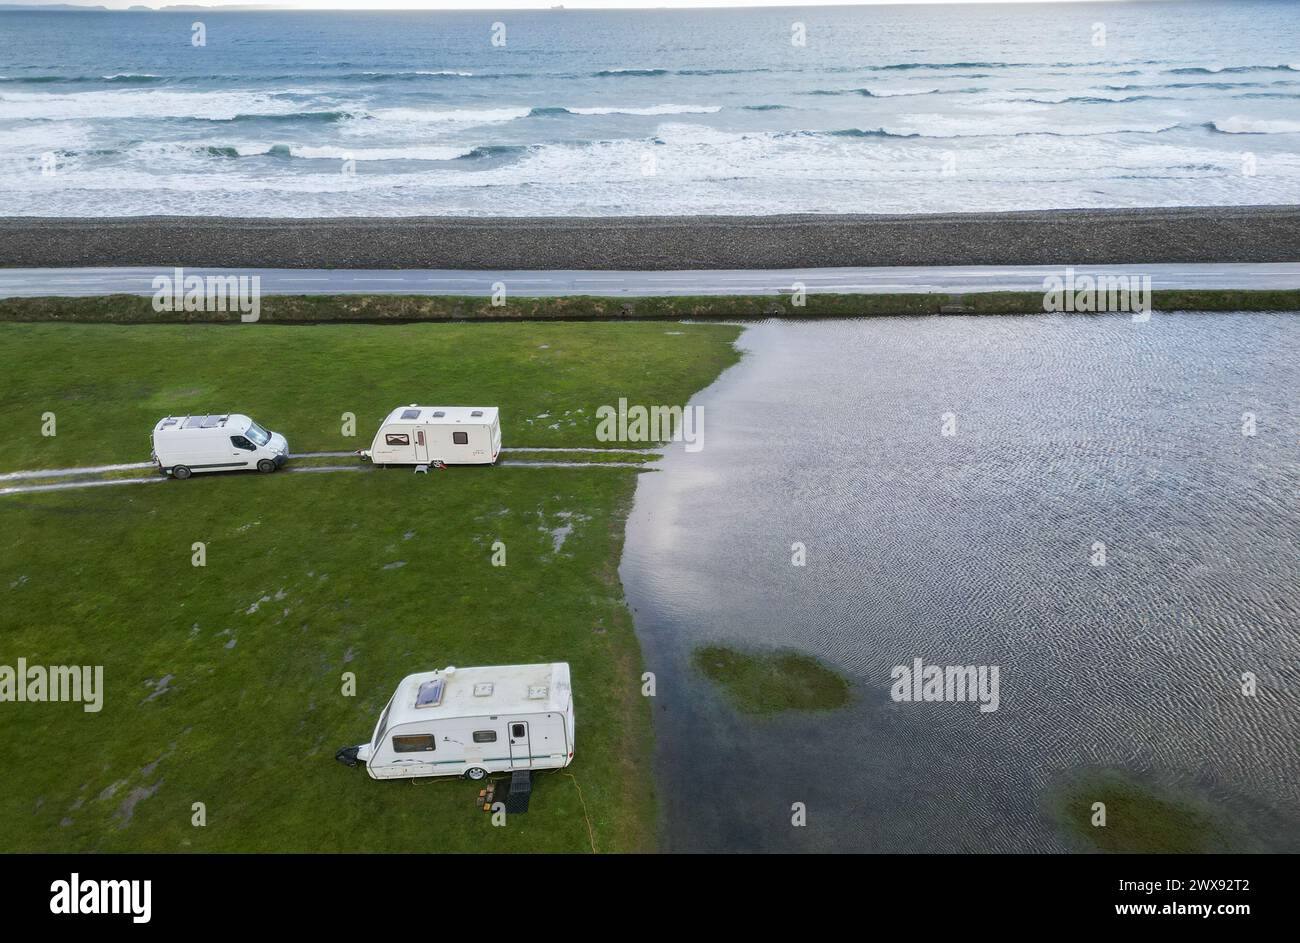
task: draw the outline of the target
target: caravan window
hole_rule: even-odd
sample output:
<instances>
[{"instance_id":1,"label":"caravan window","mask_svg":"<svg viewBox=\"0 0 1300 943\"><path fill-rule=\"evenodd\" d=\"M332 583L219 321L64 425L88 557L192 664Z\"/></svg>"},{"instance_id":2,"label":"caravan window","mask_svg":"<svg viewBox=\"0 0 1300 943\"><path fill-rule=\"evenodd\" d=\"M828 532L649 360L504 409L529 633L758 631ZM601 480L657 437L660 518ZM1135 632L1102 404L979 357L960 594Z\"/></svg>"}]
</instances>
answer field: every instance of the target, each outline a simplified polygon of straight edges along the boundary
<instances>
[{"instance_id":1,"label":"caravan window","mask_svg":"<svg viewBox=\"0 0 1300 943\"><path fill-rule=\"evenodd\" d=\"M385 708L381 716L374 742L374 749L377 752L386 732L388 718L395 696Z\"/></svg>"},{"instance_id":2,"label":"caravan window","mask_svg":"<svg viewBox=\"0 0 1300 943\"><path fill-rule=\"evenodd\" d=\"M497 733L493 730L481 730L473 732L473 741L476 743L493 743L497 741Z\"/></svg>"},{"instance_id":3,"label":"caravan window","mask_svg":"<svg viewBox=\"0 0 1300 943\"><path fill-rule=\"evenodd\" d=\"M436 737L432 735L407 735L393 737L393 750L398 753L421 752L427 752L434 751L436 747Z\"/></svg>"},{"instance_id":4,"label":"caravan window","mask_svg":"<svg viewBox=\"0 0 1300 943\"><path fill-rule=\"evenodd\" d=\"M459 445L464 445L468 444L468 436L467 432L461 431L453 431L453 443Z\"/></svg>"},{"instance_id":5,"label":"caravan window","mask_svg":"<svg viewBox=\"0 0 1300 943\"><path fill-rule=\"evenodd\" d=\"M409 434L386 434L385 439L385 443L389 446L409 446L410 442Z\"/></svg>"}]
</instances>

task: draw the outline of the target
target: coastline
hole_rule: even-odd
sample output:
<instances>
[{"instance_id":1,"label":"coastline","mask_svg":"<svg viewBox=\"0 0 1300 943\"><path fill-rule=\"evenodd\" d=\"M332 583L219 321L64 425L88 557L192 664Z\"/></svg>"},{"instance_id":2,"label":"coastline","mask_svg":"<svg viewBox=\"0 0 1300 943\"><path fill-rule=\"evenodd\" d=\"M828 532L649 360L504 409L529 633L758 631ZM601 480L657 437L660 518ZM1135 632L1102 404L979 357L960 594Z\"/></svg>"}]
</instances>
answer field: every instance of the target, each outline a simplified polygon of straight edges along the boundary
<instances>
[{"instance_id":1,"label":"coastline","mask_svg":"<svg viewBox=\"0 0 1300 943\"><path fill-rule=\"evenodd\" d=\"M921 215L814 215L567 218L563 217L398 217L382 218L0 217L0 267L28 267L184 265L218 267L658 270L933 265L1113 264L1300 261L1300 205L1059 210Z\"/></svg>"}]
</instances>

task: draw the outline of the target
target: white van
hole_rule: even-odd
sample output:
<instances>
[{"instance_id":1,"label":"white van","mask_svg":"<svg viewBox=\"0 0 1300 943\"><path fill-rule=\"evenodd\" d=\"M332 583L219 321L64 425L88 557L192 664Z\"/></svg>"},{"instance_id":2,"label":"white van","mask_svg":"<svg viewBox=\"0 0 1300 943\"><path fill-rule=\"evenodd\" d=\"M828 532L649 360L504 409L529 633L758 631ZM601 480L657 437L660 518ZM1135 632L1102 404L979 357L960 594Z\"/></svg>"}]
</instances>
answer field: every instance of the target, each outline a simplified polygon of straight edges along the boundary
<instances>
[{"instance_id":1,"label":"white van","mask_svg":"<svg viewBox=\"0 0 1300 943\"><path fill-rule=\"evenodd\" d=\"M268 432L249 417L241 414L208 415L164 417L154 428L152 438L153 450L152 457L162 473L183 480L198 472L224 471L256 468L259 472L270 473L282 466L289 456L286 439L278 433Z\"/></svg>"},{"instance_id":2,"label":"white van","mask_svg":"<svg viewBox=\"0 0 1300 943\"><path fill-rule=\"evenodd\" d=\"M413 404L392 411L381 425L369 450L363 450L358 453L377 465L492 464L497 460L501 445L501 432L497 407L424 407Z\"/></svg>"},{"instance_id":3,"label":"white van","mask_svg":"<svg viewBox=\"0 0 1300 943\"><path fill-rule=\"evenodd\" d=\"M568 663L443 669L406 676L383 711L368 743L340 749L335 758L351 767L363 762L371 778L383 779L456 775L479 781L491 773L525 769L554 769L569 766L574 756L575 725Z\"/></svg>"}]
</instances>

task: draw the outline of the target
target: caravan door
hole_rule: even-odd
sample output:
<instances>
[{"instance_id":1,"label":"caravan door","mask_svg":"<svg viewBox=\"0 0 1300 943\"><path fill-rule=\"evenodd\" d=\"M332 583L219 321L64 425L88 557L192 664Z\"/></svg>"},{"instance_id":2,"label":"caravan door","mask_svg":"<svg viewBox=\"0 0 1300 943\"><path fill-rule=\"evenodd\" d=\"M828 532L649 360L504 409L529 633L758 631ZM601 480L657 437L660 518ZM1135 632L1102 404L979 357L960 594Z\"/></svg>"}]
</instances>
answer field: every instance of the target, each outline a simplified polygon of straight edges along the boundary
<instances>
[{"instance_id":1,"label":"caravan door","mask_svg":"<svg viewBox=\"0 0 1300 943\"><path fill-rule=\"evenodd\" d=\"M508 724L510 755L511 768L531 766L531 751L528 722L515 720Z\"/></svg>"},{"instance_id":2,"label":"caravan door","mask_svg":"<svg viewBox=\"0 0 1300 943\"><path fill-rule=\"evenodd\" d=\"M429 447L428 438L429 430L423 426L416 426L414 430L414 442L416 462L422 464L429 462Z\"/></svg>"}]
</instances>

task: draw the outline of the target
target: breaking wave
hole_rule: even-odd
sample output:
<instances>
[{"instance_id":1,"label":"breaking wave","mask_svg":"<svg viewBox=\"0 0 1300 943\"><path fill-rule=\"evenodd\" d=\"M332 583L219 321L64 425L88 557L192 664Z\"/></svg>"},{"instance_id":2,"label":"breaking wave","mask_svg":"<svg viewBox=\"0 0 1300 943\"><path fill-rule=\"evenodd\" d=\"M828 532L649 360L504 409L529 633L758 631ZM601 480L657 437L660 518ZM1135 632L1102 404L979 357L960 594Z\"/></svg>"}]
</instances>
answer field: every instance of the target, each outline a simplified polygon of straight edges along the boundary
<instances>
[{"instance_id":1,"label":"breaking wave","mask_svg":"<svg viewBox=\"0 0 1300 943\"><path fill-rule=\"evenodd\" d=\"M582 107L552 107L531 109L529 114L535 116L566 114L579 116L625 115L644 116L657 116L719 113L723 106L715 105L689 105L661 104L650 106L604 106Z\"/></svg>"},{"instance_id":2,"label":"breaking wave","mask_svg":"<svg viewBox=\"0 0 1300 943\"><path fill-rule=\"evenodd\" d=\"M1288 64L1279 64L1277 65L1250 65L1226 67L1214 65L1206 67L1183 67L1165 70L1167 74L1188 75L1203 75L1232 74L1254 72L1283 71L1296 72L1300 71L1300 65Z\"/></svg>"},{"instance_id":3,"label":"breaking wave","mask_svg":"<svg viewBox=\"0 0 1300 943\"><path fill-rule=\"evenodd\" d=\"M1227 134L1287 134L1300 133L1300 121L1283 119L1255 119L1234 116L1229 118L1210 122L1205 126L1215 132Z\"/></svg>"}]
</instances>

